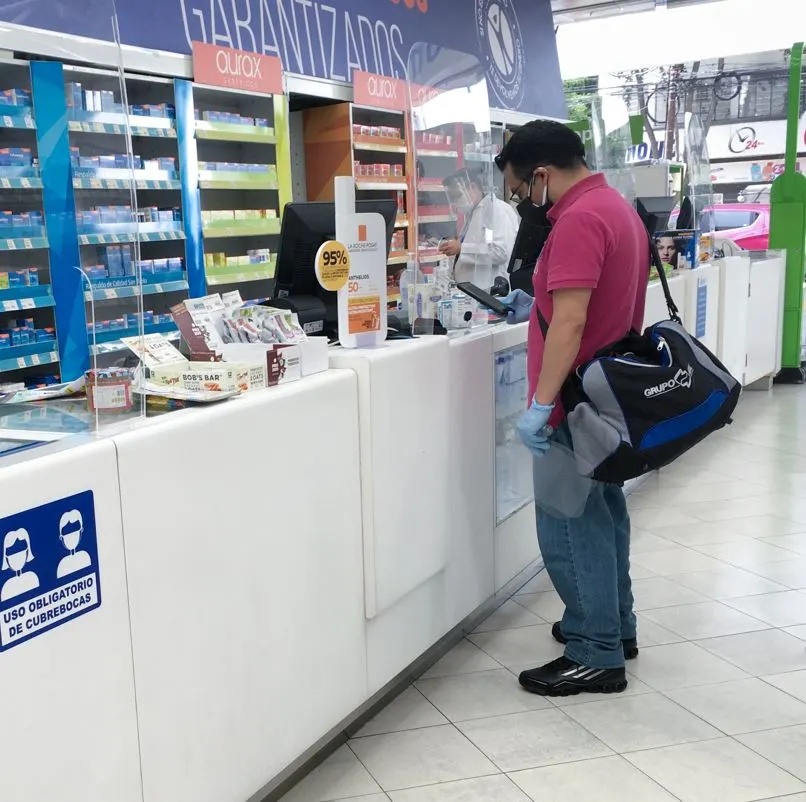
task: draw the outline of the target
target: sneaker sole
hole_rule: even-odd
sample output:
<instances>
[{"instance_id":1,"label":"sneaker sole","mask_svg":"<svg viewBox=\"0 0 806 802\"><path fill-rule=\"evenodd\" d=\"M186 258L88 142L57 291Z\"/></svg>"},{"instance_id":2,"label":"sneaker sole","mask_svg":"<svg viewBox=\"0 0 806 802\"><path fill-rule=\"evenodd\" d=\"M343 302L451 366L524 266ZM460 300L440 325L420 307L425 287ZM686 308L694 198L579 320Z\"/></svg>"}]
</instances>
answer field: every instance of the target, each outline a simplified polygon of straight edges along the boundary
<instances>
[{"instance_id":1,"label":"sneaker sole","mask_svg":"<svg viewBox=\"0 0 806 802\"><path fill-rule=\"evenodd\" d=\"M622 644L625 660L637 659L639 653L639 649L635 641L622 641ZM555 624L552 629L552 637L559 643L563 645L567 645L567 641L563 636L558 637L556 633L559 625Z\"/></svg>"},{"instance_id":2,"label":"sneaker sole","mask_svg":"<svg viewBox=\"0 0 806 802\"><path fill-rule=\"evenodd\" d=\"M529 692L537 695L549 697L568 697L578 695L582 693L603 694L611 694L620 693L626 690L628 684L627 679L623 680L584 687L577 687L573 686L561 688L552 688L541 686L521 686Z\"/></svg>"}]
</instances>

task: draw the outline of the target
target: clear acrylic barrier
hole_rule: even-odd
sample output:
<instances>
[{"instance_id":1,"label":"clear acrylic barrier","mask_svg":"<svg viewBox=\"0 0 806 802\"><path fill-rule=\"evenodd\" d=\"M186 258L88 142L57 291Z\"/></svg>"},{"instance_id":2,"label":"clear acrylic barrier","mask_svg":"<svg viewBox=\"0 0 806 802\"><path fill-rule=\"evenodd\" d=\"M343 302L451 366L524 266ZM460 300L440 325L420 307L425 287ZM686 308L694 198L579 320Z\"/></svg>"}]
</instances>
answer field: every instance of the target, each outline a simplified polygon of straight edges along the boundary
<instances>
[{"instance_id":1,"label":"clear acrylic barrier","mask_svg":"<svg viewBox=\"0 0 806 802\"><path fill-rule=\"evenodd\" d=\"M686 170L684 195L691 199L693 228L704 234L712 234L714 229L714 218L712 214L707 214L707 209L713 205L713 187L711 179L710 164L706 138L706 132L698 115L686 113L684 119L685 162Z\"/></svg>"},{"instance_id":2,"label":"clear acrylic barrier","mask_svg":"<svg viewBox=\"0 0 806 802\"><path fill-rule=\"evenodd\" d=\"M496 205L493 182L493 149L488 96L484 70L476 56L418 43L412 48L409 59L409 84L415 167L415 178L412 185L414 216L417 246L410 253L401 294L406 299L407 312L417 333L433 333L438 323L450 331L462 331L487 323L489 315L467 296L455 289L456 282L471 282L486 291L491 290L496 275L506 273L506 264L501 268L502 256L497 256Z\"/></svg>"},{"instance_id":3,"label":"clear acrylic barrier","mask_svg":"<svg viewBox=\"0 0 806 802\"><path fill-rule=\"evenodd\" d=\"M634 168L627 163L627 155L631 145L631 138L628 109L623 97L610 93L602 93L593 99L590 109L592 141L586 152L588 163L591 169L604 174L609 184L620 192L630 203L634 203L636 197Z\"/></svg>"}]
</instances>

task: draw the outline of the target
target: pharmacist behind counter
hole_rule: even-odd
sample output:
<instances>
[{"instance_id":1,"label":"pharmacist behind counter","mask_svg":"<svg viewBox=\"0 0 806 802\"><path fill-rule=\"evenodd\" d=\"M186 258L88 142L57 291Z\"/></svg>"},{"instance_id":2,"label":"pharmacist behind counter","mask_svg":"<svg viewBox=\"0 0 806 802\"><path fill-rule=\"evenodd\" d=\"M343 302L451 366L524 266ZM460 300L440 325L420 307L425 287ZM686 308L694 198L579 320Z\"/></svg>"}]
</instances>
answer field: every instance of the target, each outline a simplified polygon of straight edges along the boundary
<instances>
[{"instance_id":1,"label":"pharmacist behind counter","mask_svg":"<svg viewBox=\"0 0 806 802\"><path fill-rule=\"evenodd\" d=\"M451 206L457 215L464 215L464 222L458 238L445 240L440 245L440 252L455 259L453 267L453 277L456 282L471 282L485 289L491 287L496 277L501 276L508 279L507 271L519 228L519 218L512 206L485 190L481 171L463 169L447 177L443 181Z\"/></svg>"}]
</instances>

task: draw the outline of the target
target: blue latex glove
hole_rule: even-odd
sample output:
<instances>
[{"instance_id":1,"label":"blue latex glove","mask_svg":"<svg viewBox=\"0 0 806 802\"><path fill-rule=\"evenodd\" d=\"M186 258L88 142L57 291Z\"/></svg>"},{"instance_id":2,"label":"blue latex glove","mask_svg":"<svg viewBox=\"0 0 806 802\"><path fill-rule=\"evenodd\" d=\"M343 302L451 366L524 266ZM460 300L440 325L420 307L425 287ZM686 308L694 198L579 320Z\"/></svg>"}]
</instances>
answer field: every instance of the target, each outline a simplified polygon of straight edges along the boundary
<instances>
[{"instance_id":1,"label":"blue latex glove","mask_svg":"<svg viewBox=\"0 0 806 802\"><path fill-rule=\"evenodd\" d=\"M508 324L516 324L526 322L529 320L534 298L522 290L518 289L513 291L505 297L500 300L510 308L506 319Z\"/></svg>"},{"instance_id":2,"label":"blue latex glove","mask_svg":"<svg viewBox=\"0 0 806 802\"><path fill-rule=\"evenodd\" d=\"M547 425L555 404L547 405L542 405L533 400L531 406L523 414L517 424L518 433L525 446L537 457L542 457L549 450L550 444L548 440L549 431Z\"/></svg>"}]
</instances>

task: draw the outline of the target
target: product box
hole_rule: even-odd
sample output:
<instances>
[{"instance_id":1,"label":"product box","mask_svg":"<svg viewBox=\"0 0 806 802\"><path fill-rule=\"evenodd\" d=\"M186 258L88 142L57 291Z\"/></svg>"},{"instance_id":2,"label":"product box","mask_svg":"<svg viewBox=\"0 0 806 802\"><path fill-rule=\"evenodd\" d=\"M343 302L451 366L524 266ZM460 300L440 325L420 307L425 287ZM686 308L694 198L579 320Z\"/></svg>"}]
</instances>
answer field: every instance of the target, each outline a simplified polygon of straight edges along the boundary
<instances>
[{"instance_id":1,"label":"product box","mask_svg":"<svg viewBox=\"0 0 806 802\"><path fill-rule=\"evenodd\" d=\"M101 111L106 112L113 113L115 109L115 97L113 91L100 91L100 103Z\"/></svg>"}]
</instances>

